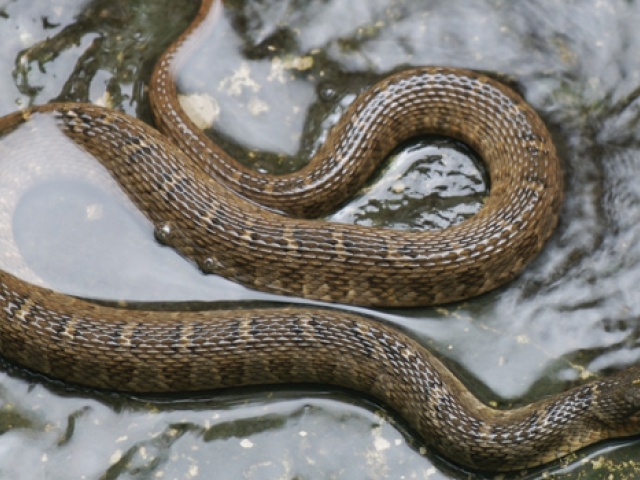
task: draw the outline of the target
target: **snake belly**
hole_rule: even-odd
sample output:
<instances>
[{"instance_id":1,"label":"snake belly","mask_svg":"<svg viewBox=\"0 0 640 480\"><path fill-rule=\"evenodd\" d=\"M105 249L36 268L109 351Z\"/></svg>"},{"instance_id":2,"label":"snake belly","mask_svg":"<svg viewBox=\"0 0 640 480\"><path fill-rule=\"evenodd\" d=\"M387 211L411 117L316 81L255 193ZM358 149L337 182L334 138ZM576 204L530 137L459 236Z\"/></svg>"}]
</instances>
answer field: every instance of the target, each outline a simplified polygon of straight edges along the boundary
<instances>
[{"instance_id":1,"label":"snake belly","mask_svg":"<svg viewBox=\"0 0 640 480\"><path fill-rule=\"evenodd\" d=\"M485 292L513 279L538 252L555 227L562 196L562 175L551 137L535 112L515 93L486 76L463 70L429 67L398 72L372 87L352 104L323 147L303 171L279 177L259 175L240 166L193 126L180 108L170 74L182 45L188 45L219 11L219 4L206 1L194 23L159 62L151 84L158 123L172 141L138 120L104 108L80 104L53 104L18 112L0 119L2 135L22 127L37 129L40 122L53 124L71 143L97 158L156 227L157 237L209 272L215 272L259 290L323 300L374 306L414 306L456 301ZM400 330L365 316L327 309L291 308L197 312L130 311L97 305L27 283L0 270L0 307L5 314L0 326L0 351L6 359L52 377L95 388L137 392L193 391L252 385L306 383L335 385L373 396L397 412L427 445L468 467L484 470L512 470L538 465L603 439L640 432L640 366L517 409L495 410L482 403L432 354ZM398 142L426 133L446 135L467 143L486 162L492 187L483 210L467 221L445 230L429 232L397 231L327 223L306 217L325 211L342 189L359 185ZM46 142L46 135L36 135L33 140Z\"/></svg>"}]
</instances>

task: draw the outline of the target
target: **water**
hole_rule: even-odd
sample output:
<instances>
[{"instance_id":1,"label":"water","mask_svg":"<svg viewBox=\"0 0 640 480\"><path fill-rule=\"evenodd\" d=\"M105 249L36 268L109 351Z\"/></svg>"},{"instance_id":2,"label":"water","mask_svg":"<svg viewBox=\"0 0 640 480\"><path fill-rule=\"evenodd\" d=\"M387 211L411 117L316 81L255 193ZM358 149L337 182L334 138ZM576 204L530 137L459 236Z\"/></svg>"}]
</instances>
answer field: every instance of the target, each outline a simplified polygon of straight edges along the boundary
<instances>
[{"instance_id":1,"label":"water","mask_svg":"<svg viewBox=\"0 0 640 480\"><path fill-rule=\"evenodd\" d=\"M556 141L566 174L566 197L558 229L537 260L508 287L473 300L439 308L371 312L380 318L400 324L441 356L481 399L508 408L554 393L594 376L640 361L639 330L640 191L634 178L640 173L638 94L640 87L639 33L640 4L620 1L551 2L334 0L330 1L229 2L212 39L180 83L186 95L199 94L215 124L211 134L232 153L260 170L290 171L322 141L324 133L358 91L390 71L409 65L449 65L491 72L521 92L546 121ZM5 364L0 375L0 478L150 479L155 478L474 478L430 452L425 452L393 413L366 399L327 389L260 389L158 399L140 398L75 389ZM99 102L149 120L144 87L156 57L191 19L198 2L183 2L184 10L167 1L53 1L0 3L1 114L55 99ZM164 301L282 301L200 273L168 249L155 245L151 226L115 198L92 185L62 178L25 191L12 216L16 242L27 264L43 282L73 294L112 299ZM436 155L436 170L402 166L402 158L387 166L379 193L346 206L346 222L396 222L399 206L404 207L399 227L434 226L457 221L481 206L483 175L430 144L419 165ZM523 478L636 478L640 443L632 439L593 447ZM448 192L438 198L458 198L472 190L468 201L440 203L427 217L406 197L415 197L411 181ZM49 161L46 149L33 156Z\"/></svg>"}]
</instances>

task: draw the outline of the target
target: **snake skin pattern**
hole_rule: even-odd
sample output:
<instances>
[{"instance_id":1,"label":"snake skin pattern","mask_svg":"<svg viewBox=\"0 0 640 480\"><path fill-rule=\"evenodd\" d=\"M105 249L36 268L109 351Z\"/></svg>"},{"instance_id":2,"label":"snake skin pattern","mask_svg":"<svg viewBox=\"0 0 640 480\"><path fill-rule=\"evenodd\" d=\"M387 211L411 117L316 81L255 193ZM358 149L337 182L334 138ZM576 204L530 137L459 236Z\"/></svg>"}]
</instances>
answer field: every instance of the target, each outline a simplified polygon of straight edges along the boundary
<instances>
[{"instance_id":1,"label":"snake skin pattern","mask_svg":"<svg viewBox=\"0 0 640 480\"><path fill-rule=\"evenodd\" d=\"M45 125L96 158L155 226L158 238L198 264L204 271L218 273L256 289L329 301L366 305L407 306L450 302L483 293L512 279L537 254L555 227L562 196L562 176L552 141L542 121L519 96L484 75L456 69L420 68L393 74L360 96L331 133L325 145L303 171L279 177L260 175L243 168L194 127L180 109L171 75L180 61L183 47L188 52L219 13L219 4L206 1L190 28L159 61L151 85L158 124L173 141L136 119L93 105L53 104L15 113L0 119L2 136L24 127L34 129L34 141L46 142ZM91 387L136 392L192 391L251 385L306 383L336 385L375 397L398 413L426 444L460 464L479 470L514 470L542 464L600 440L640 433L640 367L636 366L538 402L511 410L495 410L482 403L434 356L406 334L372 318L329 309L291 308L197 312L130 311L97 305L36 286L0 270L0 353L7 359L48 376ZM431 232L397 231L328 223L300 217L313 216L342 201L342 189L358 186L375 166L402 140L426 133L447 135L469 144L487 164L492 186L484 208L474 217L449 229Z\"/></svg>"}]
</instances>

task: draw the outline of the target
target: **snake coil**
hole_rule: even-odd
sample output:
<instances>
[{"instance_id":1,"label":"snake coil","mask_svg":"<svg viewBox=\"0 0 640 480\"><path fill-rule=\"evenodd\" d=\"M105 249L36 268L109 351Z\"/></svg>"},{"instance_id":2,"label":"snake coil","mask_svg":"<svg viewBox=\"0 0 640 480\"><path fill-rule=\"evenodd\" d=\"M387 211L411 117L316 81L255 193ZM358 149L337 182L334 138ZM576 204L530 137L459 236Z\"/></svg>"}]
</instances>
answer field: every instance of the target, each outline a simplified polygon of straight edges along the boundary
<instances>
[{"instance_id":1,"label":"snake coil","mask_svg":"<svg viewBox=\"0 0 640 480\"><path fill-rule=\"evenodd\" d=\"M257 289L315 299L374 306L408 306L450 302L477 295L509 282L538 253L556 225L562 194L562 174L551 137L535 112L515 93L484 75L457 69L419 68L397 73L370 88L352 104L323 147L302 171L283 176L263 176L242 167L193 126L179 106L172 73L219 16L220 4L207 0L190 27L158 62L150 88L157 123L171 140L134 118L93 105L55 104L33 108L0 118L0 130L4 137L21 128L41 129L44 124L96 158L157 227L158 236L201 267ZM27 283L0 270L0 352L7 359L49 376L92 387L140 392L188 391L261 384L300 383L333 384L369 394L398 412L428 445L450 456L458 463L482 470L509 470L538 465L602 439L640 433L640 366L514 410L495 410L483 404L435 357L403 332L368 317L328 309L292 308L198 312L135 312L99 306ZM404 232L327 223L300 217L313 216L342 201L346 191L360 184L397 143L425 132L446 135L464 141L486 161L492 188L482 211L455 227L435 232ZM44 133L33 141L48 141Z\"/></svg>"}]
</instances>

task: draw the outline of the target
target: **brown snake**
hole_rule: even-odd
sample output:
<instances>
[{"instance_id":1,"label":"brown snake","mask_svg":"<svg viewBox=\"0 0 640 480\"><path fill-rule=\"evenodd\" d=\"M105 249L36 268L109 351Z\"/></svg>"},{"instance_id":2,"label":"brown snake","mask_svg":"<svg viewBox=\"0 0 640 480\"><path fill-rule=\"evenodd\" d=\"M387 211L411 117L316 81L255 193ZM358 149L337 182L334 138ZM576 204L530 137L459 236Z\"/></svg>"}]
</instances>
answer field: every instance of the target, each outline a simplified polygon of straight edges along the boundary
<instances>
[{"instance_id":1,"label":"brown snake","mask_svg":"<svg viewBox=\"0 0 640 480\"><path fill-rule=\"evenodd\" d=\"M521 98L494 80L472 72L440 68L420 68L394 74L362 94L331 133L325 145L302 171L284 176L263 176L240 166L187 120L177 101L173 73L187 52L200 41L221 7L205 0L195 21L159 61L150 86L157 122L177 146L141 121L91 104L54 104L18 112L0 119L3 136L20 128L37 128L42 121L53 125L72 142L97 158L154 224L159 238L207 271L220 274L257 289L330 301L367 305L408 306L449 302L480 294L512 279L537 253L554 228L562 195L562 177L551 138L538 116ZM29 284L0 270L0 306L5 315L0 325L0 352L5 358L45 375L92 387L141 392L190 391L250 385L312 383L337 385L373 396L400 414L424 442L462 465L481 470L512 470L538 465L603 439L640 433L640 369L639 365L539 402L512 410L495 410L478 401L439 360L403 332L367 317L329 309L299 308L197 312L132 311L107 308ZM481 212L455 227L435 232L403 232L293 218L321 213L344 200L343 190L358 186L398 142L426 133L444 134L467 143L486 161L492 189Z\"/></svg>"}]
</instances>

